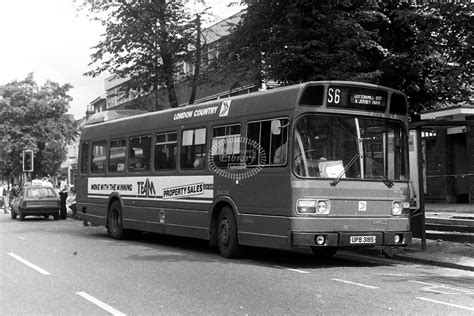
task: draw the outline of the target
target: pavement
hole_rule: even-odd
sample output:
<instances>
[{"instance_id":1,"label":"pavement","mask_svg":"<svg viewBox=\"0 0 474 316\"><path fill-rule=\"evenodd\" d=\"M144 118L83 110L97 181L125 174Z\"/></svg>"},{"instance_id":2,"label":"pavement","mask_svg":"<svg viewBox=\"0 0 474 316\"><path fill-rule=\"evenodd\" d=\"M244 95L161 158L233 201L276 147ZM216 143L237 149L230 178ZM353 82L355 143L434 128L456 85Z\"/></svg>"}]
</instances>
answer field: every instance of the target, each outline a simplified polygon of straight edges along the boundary
<instances>
[{"instance_id":1,"label":"pavement","mask_svg":"<svg viewBox=\"0 0 474 316\"><path fill-rule=\"evenodd\" d=\"M385 257L402 261L406 261L444 267L474 271L474 244L472 241L474 238L474 204L425 204L425 221L427 229L433 226L427 223L443 224L445 230L449 230L449 226L454 229L450 231L438 232L434 232L426 230L426 249L422 249L422 239L418 238L413 238L412 243L406 247L402 248L384 247L377 247L370 249L364 249L358 252L374 256ZM462 228L466 232L460 233L453 227Z\"/></svg>"},{"instance_id":2,"label":"pavement","mask_svg":"<svg viewBox=\"0 0 474 316\"><path fill-rule=\"evenodd\" d=\"M474 204L425 204L425 223L441 224L453 227L452 231L436 234L430 233L427 229L427 236L432 238L426 238L426 250L422 250L421 239L414 238L411 245L402 250L394 258L407 261L412 261L439 266L448 267L472 271L474 271Z\"/></svg>"},{"instance_id":3,"label":"pavement","mask_svg":"<svg viewBox=\"0 0 474 316\"><path fill-rule=\"evenodd\" d=\"M458 269L474 271L474 243L465 241L459 243L466 238L458 238L458 243L456 240L456 232L449 234L450 238L444 238L443 235L431 235L427 233L426 236L436 236L436 239L425 239L426 245L426 249L422 249L422 240L419 238L413 238L412 243L406 247L386 247L362 248L356 252L367 255L379 257L384 257L397 260ZM436 221L440 220L448 226L454 226L460 219L464 225L468 226L471 231L474 226L474 204L425 204L425 222ZM474 238L474 233L470 233L470 238ZM4 214L9 216L9 212Z\"/></svg>"}]
</instances>

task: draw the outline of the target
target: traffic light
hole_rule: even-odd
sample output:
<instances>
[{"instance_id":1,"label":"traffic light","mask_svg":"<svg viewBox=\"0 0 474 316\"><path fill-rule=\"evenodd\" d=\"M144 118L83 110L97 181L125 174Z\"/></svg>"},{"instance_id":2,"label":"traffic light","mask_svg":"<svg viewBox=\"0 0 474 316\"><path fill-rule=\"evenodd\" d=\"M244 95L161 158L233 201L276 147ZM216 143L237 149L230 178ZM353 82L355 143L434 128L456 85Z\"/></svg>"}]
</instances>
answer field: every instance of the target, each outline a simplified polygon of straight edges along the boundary
<instances>
[{"instance_id":1,"label":"traffic light","mask_svg":"<svg viewBox=\"0 0 474 316\"><path fill-rule=\"evenodd\" d=\"M34 154L32 150L24 150L23 153L23 172L33 172L34 166Z\"/></svg>"}]
</instances>

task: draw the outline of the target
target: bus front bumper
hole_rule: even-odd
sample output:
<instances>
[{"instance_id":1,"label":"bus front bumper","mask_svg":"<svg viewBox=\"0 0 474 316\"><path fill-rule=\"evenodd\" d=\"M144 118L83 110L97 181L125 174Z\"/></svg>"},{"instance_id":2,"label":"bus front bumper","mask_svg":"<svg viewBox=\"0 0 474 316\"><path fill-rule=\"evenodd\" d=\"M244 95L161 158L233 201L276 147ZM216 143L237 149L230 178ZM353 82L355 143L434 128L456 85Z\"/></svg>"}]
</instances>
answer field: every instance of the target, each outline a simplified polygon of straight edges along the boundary
<instances>
[{"instance_id":1,"label":"bus front bumper","mask_svg":"<svg viewBox=\"0 0 474 316\"><path fill-rule=\"evenodd\" d=\"M412 235L411 231L385 232L376 232L372 231L362 232L358 231L356 232L326 232L310 233L292 232L292 246L302 246L339 247L361 247L384 246L406 246L411 243Z\"/></svg>"}]
</instances>

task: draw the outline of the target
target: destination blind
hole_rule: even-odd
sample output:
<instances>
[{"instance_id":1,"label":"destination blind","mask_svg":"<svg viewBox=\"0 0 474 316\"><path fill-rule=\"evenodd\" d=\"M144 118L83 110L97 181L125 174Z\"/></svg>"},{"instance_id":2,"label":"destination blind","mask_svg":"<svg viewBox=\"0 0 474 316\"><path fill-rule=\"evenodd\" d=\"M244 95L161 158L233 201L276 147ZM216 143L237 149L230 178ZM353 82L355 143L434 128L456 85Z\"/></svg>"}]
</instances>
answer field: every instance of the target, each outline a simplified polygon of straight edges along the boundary
<instances>
[{"instance_id":1,"label":"destination blind","mask_svg":"<svg viewBox=\"0 0 474 316\"><path fill-rule=\"evenodd\" d=\"M348 86L329 86L327 90L327 107L335 107L376 111L384 112L387 107L387 99L388 95L386 91L374 89Z\"/></svg>"}]
</instances>

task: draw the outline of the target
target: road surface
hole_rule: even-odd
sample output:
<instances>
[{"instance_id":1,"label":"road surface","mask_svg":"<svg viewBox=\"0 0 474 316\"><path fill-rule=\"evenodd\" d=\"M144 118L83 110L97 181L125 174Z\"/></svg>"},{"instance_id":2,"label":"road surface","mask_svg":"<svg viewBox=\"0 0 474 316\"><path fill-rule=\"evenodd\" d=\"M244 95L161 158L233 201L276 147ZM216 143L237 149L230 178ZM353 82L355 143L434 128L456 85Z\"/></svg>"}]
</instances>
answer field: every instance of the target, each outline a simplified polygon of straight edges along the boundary
<instances>
[{"instance_id":1,"label":"road surface","mask_svg":"<svg viewBox=\"0 0 474 316\"><path fill-rule=\"evenodd\" d=\"M82 222L69 219L60 221L31 217L21 222L1 213L0 218L0 315L46 314L51 315L82 314L87 315L313 315L383 315L387 314L474 315L474 272L407 263L364 256L348 252L341 252L327 262L318 262L309 253L275 251L250 247L243 258L229 260L220 256L215 248L210 247L204 241L151 234L146 234L139 240L118 241L109 238L104 227L83 227Z\"/></svg>"}]
</instances>

